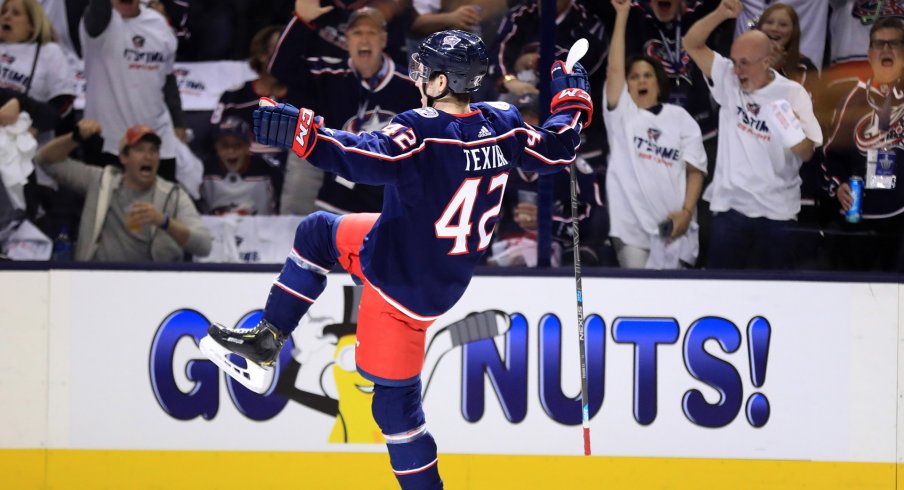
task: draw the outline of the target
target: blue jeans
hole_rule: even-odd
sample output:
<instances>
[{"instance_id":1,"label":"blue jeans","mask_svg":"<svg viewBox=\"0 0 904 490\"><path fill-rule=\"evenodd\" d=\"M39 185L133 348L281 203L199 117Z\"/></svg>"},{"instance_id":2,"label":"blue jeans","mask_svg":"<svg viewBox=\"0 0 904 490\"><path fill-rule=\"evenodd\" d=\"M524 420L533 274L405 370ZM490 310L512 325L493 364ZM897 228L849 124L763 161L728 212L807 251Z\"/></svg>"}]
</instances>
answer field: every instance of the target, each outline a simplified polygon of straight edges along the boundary
<instances>
[{"instance_id":1,"label":"blue jeans","mask_svg":"<svg viewBox=\"0 0 904 490\"><path fill-rule=\"evenodd\" d=\"M791 231L793 220L780 221L763 218L751 218L733 210L714 213L711 222L708 257L706 267L712 269L790 269L793 261L793 247Z\"/></svg>"}]
</instances>

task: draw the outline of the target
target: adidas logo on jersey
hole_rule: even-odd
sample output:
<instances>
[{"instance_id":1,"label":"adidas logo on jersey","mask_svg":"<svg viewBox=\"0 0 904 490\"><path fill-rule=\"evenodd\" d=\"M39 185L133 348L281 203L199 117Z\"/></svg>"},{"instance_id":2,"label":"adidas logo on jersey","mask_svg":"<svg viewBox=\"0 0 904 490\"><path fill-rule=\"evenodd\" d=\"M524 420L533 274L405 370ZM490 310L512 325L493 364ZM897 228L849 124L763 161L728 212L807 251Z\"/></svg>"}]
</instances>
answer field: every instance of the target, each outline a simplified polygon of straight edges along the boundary
<instances>
[{"instance_id":1,"label":"adidas logo on jersey","mask_svg":"<svg viewBox=\"0 0 904 490\"><path fill-rule=\"evenodd\" d=\"M477 136L479 138L483 138L492 136L491 132L485 127L487 126L482 126L482 127Z\"/></svg>"}]
</instances>

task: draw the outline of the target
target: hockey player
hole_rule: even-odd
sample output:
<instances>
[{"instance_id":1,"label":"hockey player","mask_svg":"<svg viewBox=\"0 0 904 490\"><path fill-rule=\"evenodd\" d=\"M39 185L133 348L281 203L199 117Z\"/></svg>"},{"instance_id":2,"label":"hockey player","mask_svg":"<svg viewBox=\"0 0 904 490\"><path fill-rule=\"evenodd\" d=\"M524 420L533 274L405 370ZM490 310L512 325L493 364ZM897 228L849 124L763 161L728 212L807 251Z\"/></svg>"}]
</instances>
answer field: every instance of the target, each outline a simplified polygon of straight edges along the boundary
<instances>
[{"instance_id":1,"label":"hockey player","mask_svg":"<svg viewBox=\"0 0 904 490\"><path fill-rule=\"evenodd\" d=\"M255 135L261 143L288 148L318 167L357 182L386 185L382 213L337 215L317 211L300 222L290 256L270 291L261 323L252 329L232 330L213 324L201 344L202 351L233 377L255 391L265 392L272 378L272 367L285 340L325 287L327 273L338 263L365 285L359 311L355 357L358 373L375 383L371 412L385 437L393 471L403 489L442 489L435 441L427 430L421 403L421 381L426 329L461 298L473 274L474 267L490 243L509 172L515 167L550 174L574 160L582 127L591 120L592 111L585 69L577 63L569 74L560 60L552 66L552 115L539 129L525 124L517 110L505 103L470 103L470 94L478 88L487 71L488 55L481 38L466 32L454 30L435 33L426 38L412 57L409 73L421 92L423 107L401 113L383 130L356 134L321 127L322 120L310 110L284 104L259 108L255 114ZM244 368L228 359L234 352L250 361Z\"/></svg>"}]
</instances>

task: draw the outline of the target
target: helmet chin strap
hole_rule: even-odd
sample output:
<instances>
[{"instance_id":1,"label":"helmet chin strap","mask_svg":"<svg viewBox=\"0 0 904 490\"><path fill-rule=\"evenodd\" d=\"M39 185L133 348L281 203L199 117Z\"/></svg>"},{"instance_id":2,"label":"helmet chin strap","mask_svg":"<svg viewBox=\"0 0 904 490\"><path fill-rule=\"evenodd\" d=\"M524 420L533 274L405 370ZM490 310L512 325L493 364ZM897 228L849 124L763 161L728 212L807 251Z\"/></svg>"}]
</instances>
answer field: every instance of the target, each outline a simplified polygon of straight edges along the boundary
<instances>
[{"instance_id":1,"label":"helmet chin strap","mask_svg":"<svg viewBox=\"0 0 904 490\"><path fill-rule=\"evenodd\" d=\"M436 96L432 96L426 93L427 88L426 84L422 84L420 87L422 93L425 97L427 101L427 107L434 107L435 103L439 100L447 96L451 91L448 82L440 94Z\"/></svg>"},{"instance_id":2,"label":"helmet chin strap","mask_svg":"<svg viewBox=\"0 0 904 490\"><path fill-rule=\"evenodd\" d=\"M427 107L434 107L436 101L445 97L451 92L448 86L437 96L431 96L423 92L427 100Z\"/></svg>"}]
</instances>

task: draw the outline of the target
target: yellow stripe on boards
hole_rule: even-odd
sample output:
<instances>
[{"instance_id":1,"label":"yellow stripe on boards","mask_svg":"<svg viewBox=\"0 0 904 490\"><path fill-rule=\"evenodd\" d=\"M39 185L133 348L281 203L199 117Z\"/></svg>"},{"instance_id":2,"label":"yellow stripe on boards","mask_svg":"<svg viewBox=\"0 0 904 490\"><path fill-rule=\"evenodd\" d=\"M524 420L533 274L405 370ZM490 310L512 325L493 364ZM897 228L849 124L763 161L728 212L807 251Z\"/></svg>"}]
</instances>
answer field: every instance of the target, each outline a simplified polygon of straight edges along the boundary
<instances>
[{"instance_id":1,"label":"yellow stripe on boards","mask_svg":"<svg viewBox=\"0 0 904 490\"><path fill-rule=\"evenodd\" d=\"M0 489L100 490L187 489L288 488L323 490L374 490L398 488L385 453L330 453L159 451L54 450L27 449L23 450L0 450ZM568 488L595 489L731 489L820 489L896 489L896 480L903 481L900 490L904 490L904 466L891 463L855 463L794 461L558 456L441 455L438 462L448 490L552 490Z\"/></svg>"}]
</instances>

